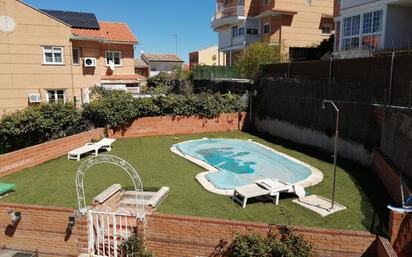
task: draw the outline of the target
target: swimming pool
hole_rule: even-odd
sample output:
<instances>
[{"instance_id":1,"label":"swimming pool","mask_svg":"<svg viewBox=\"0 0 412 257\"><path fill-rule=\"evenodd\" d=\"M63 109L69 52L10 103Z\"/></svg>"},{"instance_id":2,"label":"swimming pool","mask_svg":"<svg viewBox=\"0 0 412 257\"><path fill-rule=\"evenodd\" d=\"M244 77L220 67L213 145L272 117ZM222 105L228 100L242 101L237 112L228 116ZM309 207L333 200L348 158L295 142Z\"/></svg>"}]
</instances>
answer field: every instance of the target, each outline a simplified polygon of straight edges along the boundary
<instances>
[{"instance_id":1,"label":"swimming pool","mask_svg":"<svg viewBox=\"0 0 412 257\"><path fill-rule=\"evenodd\" d=\"M171 150L183 157L209 170L196 177L203 186L210 191L223 194L231 194L235 188L252 183L256 180L268 178L275 178L282 181L294 184L305 182L305 186L310 186L320 182L324 175L319 171L312 167L291 157L260 144L248 140L226 139L205 139L188 141L173 145Z\"/></svg>"}]
</instances>

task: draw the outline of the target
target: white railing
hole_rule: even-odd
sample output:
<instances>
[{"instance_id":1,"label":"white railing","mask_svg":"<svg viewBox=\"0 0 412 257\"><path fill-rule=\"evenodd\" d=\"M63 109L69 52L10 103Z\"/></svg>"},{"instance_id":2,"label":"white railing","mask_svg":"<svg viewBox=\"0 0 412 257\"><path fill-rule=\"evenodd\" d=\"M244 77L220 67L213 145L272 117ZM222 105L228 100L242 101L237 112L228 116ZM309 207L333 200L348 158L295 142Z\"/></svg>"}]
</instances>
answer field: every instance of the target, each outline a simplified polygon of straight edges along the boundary
<instances>
[{"instance_id":1,"label":"white railing","mask_svg":"<svg viewBox=\"0 0 412 257\"><path fill-rule=\"evenodd\" d=\"M126 87L127 92L134 94L139 94L140 92L140 88L138 87Z\"/></svg>"},{"instance_id":2,"label":"white railing","mask_svg":"<svg viewBox=\"0 0 412 257\"><path fill-rule=\"evenodd\" d=\"M216 13L212 16L211 21L213 22L216 20L225 18L229 17L240 16L245 16L245 9L243 5L234 6L228 7L226 7L222 4L217 4L216 11Z\"/></svg>"}]
</instances>

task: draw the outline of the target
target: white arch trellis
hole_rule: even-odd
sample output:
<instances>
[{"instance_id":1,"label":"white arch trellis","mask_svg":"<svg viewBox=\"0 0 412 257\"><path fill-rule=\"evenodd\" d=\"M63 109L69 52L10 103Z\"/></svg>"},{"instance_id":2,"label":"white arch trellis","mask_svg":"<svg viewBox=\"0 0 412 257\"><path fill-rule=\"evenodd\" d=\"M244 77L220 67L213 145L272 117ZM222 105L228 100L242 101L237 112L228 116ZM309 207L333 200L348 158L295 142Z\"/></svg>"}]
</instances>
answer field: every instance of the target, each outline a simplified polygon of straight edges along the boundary
<instances>
[{"instance_id":1,"label":"white arch trellis","mask_svg":"<svg viewBox=\"0 0 412 257\"><path fill-rule=\"evenodd\" d=\"M139 176L136 170L126 161L118 157L110 155L98 155L87 160L81 164L77 171L76 178L76 187L78 200L79 212L83 215L87 213L87 207L86 203L84 181L84 177L87 171L93 166L106 163L115 165L123 169L129 175L133 182L134 188L136 192L143 192L143 185ZM139 205L139 194L135 194L136 199L136 211L135 216L143 219L145 216L145 207L143 203L144 199L143 198Z\"/></svg>"}]
</instances>

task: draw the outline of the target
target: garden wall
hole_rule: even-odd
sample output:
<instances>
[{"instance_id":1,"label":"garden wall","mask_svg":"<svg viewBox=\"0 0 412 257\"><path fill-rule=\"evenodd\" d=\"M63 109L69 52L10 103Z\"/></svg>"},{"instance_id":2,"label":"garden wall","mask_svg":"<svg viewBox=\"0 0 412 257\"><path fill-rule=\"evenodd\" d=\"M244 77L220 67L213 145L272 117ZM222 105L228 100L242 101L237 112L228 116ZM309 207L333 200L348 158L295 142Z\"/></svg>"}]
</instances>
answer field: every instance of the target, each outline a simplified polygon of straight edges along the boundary
<instances>
[{"instance_id":1,"label":"garden wall","mask_svg":"<svg viewBox=\"0 0 412 257\"><path fill-rule=\"evenodd\" d=\"M145 230L145 241L149 249L158 257L205 256L221 256L217 254L222 247L227 246L237 233L249 233L254 232L265 235L271 230L277 230L278 226L261 223L237 221L218 219L181 216L158 214L148 216L147 224ZM335 230L313 228L297 227L297 232L301 233L306 239L313 243L316 251L320 256L341 257L360 257L370 247L376 236L366 232Z\"/></svg>"},{"instance_id":2,"label":"garden wall","mask_svg":"<svg viewBox=\"0 0 412 257\"><path fill-rule=\"evenodd\" d=\"M391 211L390 215L389 224L389 231L391 234L391 241L395 250L399 257L408 257L412 256L412 214L404 213L404 214L396 212Z\"/></svg>"},{"instance_id":3,"label":"garden wall","mask_svg":"<svg viewBox=\"0 0 412 257\"><path fill-rule=\"evenodd\" d=\"M111 136L118 138L133 138L147 136L173 135L182 134L190 134L212 132L239 131L243 129L247 120L247 113L234 113L232 114L223 114L216 118L183 117L179 116L175 117L169 116L140 118L134 121L129 128L125 130L111 133Z\"/></svg>"},{"instance_id":4,"label":"garden wall","mask_svg":"<svg viewBox=\"0 0 412 257\"><path fill-rule=\"evenodd\" d=\"M6 204L0 203L0 248L10 249L29 252L38 251L40 256L48 256L52 257L61 256L77 256L82 252L87 252L87 223L85 219L77 219L73 230L71 234L67 232L67 227L70 215L73 215L74 210L65 208L54 208L39 206L35 206L12 204ZM17 226L13 227L8 212L17 211L21 212L21 220Z\"/></svg>"},{"instance_id":5,"label":"garden wall","mask_svg":"<svg viewBox=\"0 0 412 257\"><path fill-rule=\"evenodd\" d=\"M89 131L44 143L2 155L0 155L0 177L23 170L23 169L35 166L56 158L66 154L70 151L83 145L89 142L93 139L100 139L103 135L103 129L95 129L90 131Z\"/></svg>"}]
</instances>

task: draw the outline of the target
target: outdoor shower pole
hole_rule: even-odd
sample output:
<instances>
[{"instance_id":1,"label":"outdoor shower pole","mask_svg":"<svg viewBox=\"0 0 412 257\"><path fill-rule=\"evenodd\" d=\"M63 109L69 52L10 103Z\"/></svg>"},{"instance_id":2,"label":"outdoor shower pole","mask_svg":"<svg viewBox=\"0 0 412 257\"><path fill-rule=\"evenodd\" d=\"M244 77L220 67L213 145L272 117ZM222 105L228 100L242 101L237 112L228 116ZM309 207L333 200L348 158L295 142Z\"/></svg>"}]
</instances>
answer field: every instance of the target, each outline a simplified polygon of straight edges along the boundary
<instances>
[{"instance_id":1,"label":"outdoor shower pole","mask_svg":"<svg viewBox=\"0 0 412 257\"><path fill-rule=\"evenodd\" d=\"M325 108L325 103L327 103L331 104L334 108L336 112L337 116L336 117L336 127L335 132L334 149L334 153L333 172L333 181L332 200L331 209L335 208L334 207L335 201L336 181L336 174L337 154L337 150L339 131L339 118L340 110L332 100L325 100L322 102L322 106L324 110Z\"/></svg>"}]
</instances>

